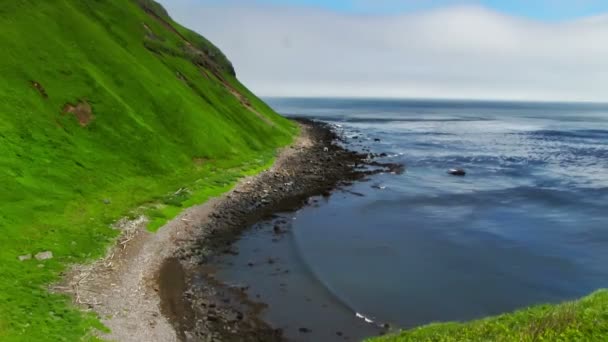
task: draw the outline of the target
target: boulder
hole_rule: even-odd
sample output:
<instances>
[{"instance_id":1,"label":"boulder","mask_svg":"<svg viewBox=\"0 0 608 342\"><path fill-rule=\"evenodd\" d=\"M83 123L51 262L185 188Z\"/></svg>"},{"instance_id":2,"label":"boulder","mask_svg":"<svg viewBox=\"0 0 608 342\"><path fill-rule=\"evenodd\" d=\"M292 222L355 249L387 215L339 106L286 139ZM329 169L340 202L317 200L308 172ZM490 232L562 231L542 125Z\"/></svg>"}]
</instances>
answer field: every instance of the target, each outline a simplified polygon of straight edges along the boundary
<instances>
[{"instance_id":1,"label":"boulder","mask_svg":"<svg viewBox=\"0 0 608 342\"><path fill-rule=\"evenodd\" d=\"M53 253L50 251L46 251L38 253L35 256L36 259L41 261L44 260L52 259L53 257Z\"/></svg>"},{"instance_id":2,"label":"boulder","mask_svg":"<svg viewBox=\"0 0 608 342\"><path fill-rule=\"evenodd\" d=\"M25 254L27 255L22 255L18 257L19 261L24 261L29 260L33 257L32 256L31 254Z\"/></svg>"}]
</instances>

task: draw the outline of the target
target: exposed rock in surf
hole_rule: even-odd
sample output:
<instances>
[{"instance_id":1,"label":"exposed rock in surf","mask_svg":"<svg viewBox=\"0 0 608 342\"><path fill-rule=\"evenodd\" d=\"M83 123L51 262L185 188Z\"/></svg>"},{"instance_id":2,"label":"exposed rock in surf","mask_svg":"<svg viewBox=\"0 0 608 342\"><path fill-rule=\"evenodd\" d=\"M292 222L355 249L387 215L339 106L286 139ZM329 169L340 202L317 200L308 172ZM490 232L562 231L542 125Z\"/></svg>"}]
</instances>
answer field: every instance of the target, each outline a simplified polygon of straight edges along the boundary
<instances>
[{"instance_id":1,"label":"exposed rock in surf","mask_svg":"<svg viewBox=\"0 0 608 342\"><path fill-rule=\"evenodd\" d=\"M464 169L458 168L451 168L453 169L449 169L448 172L450 175L459 176L464 176L466 175L466 171Z\"/></svg>"}]
</instances>

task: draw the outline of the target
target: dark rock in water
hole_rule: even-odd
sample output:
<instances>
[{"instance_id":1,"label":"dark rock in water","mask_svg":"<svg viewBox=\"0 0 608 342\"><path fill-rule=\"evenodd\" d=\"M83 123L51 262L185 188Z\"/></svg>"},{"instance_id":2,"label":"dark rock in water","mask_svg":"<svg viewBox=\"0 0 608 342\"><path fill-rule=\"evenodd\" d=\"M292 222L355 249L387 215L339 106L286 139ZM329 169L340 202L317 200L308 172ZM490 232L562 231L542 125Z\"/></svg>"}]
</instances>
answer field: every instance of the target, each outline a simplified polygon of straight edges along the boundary
<instances>
[{"instance_id":1,"label":"dark rock in water","mask_svg":"<svg viewBox=\"0 0 608 342\"><path fill-rule=\"evenodd\" d=\"M273 230L275 234L281 234L283 232L280 226L278 225L274 225Z\"/></svg>"},{"instance_id":2,"label":"dark rock in water","mask_svg":"<svg viewBox=\"0 0 608 342\"><path fill-rule=\"evenodd\" d=\"M302 327L304 328L299 328L299 332L304 333L310 333L311 331L310 329L306 328Z\"/></svg>"},{"instance_id":3,"label":"dark rock in water","mask_svg":"<svg viewBox=\"0 0 608 342\"><path fill-rule=\"evenodd\" d=\"M459 176L464 176L466 175L466 171L463 169L457 168L459 169L452 169L448 170L448 173L452 175Z\"/></svg>"},{"instance_id":4,"label":"dark rock in water","mask_svg":"<svg viewBox=\"0 0 608 342\"><path fill-rule=\"evenodd\" d=\"M374 140L375 142L379 142L382 140L378 138L375 138Z\"/></svg>"}]
</instances>

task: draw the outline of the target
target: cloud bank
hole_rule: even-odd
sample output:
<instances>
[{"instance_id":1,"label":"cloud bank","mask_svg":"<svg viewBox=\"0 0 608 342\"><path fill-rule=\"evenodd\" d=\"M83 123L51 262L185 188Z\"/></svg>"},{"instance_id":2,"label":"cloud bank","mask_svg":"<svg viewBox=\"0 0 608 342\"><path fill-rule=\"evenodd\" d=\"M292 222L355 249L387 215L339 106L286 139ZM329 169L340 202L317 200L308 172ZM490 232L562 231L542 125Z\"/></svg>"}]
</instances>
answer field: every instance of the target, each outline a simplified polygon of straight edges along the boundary
<instances>
[{"instance_id":1,"label":"cloud bank","mask_svg":"<svg viewBox=\"0 0 608 342\"><path fill-rule=\"evenodd\" d=\"M453 6L398 15L367 15L343 14L319 9L261 5L248 1L164 0L164 4L176 20L206 36L222 49L235 65L239 78L255 92L264 96L312 96L489 99L608 102L608 16L600 16L565 22L544 22L508 16L477 6Z\"/></svg>"}]
</instances>

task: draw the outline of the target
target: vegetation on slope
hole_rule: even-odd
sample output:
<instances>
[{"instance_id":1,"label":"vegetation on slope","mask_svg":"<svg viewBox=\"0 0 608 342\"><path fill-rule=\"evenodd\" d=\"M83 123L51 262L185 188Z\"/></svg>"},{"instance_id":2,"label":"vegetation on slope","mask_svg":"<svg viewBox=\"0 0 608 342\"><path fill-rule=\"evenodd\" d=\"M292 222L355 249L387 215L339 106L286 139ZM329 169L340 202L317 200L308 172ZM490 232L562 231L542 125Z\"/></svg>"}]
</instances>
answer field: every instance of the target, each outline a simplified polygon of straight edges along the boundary
<instances>
[{"instance_id":1,"label":"vegetation on slope","mask_svg":"<svg viewBox=\"0 0 608 342\"><path fill-rule=\"evenodd\" d=\"M132 209L143 207L153 217L152 228L157 228L182 208L227 190L240 176L260 170L271 162L276 148L289 143L297 129L291 122L279 116L242 86L235 77L232 65L220 51L205 39L173 22L160 6L148 0L47 0L10 0L0 6L0 79L0 292L0 341L72 341L90 337L91 327L103 329L93 315L84 314L72 306L68 297L47 290L68 265L100 256L116 235L110 224L123 215L135 215ZM43 251L52 251L54 257L49 260L18 260L19 256L33 255Z\"/></svg>"},{"instance_id":2,"label":"vegetation on slope","mask_svg":"<svg viewBox=\"0 0 608 342\"><path fill-rule=\"evenodd\" d=\"M447 323L433 324L406 331L400 334L369 340L376 342L422 342L426 341L449 342L474 341L520 341L524 342L545 341L608 341L608 290L602 290L578 301L564 303L557 305L544 305L532 307L511 313L467 323Z\"/></svg>"}]
</instances>

